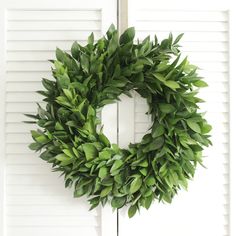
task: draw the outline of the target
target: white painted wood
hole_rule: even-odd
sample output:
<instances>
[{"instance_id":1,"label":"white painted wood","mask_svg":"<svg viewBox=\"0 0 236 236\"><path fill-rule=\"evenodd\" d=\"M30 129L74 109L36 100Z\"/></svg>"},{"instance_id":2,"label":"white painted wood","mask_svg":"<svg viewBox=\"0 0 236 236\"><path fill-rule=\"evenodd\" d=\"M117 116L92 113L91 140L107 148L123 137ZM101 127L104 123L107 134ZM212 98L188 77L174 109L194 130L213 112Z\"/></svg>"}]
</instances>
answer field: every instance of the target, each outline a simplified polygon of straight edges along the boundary
<instances>
[{"instance_id":1,"label":"white painted wood","mask_svg":"<svg viewBox=\"0 0 236 236\"><path fill-rule=\"evenodd\" d=\"M102 109L101 116L103 127L104 134L108 137L111 143L116 143L118 142L117 135L117 128L118 130L117 123L118 125L117 120L118 116L117 111L117 103L107 105ZM112 208L109 206L105 206L102 211L101 220L101 224L102 236L108 236L112 235L113 236L117 236L117 226L118 228L117 221L117 212L112 212Z\"/></svg>"},{"instance_id":2,"label":"white painted wood","mask_svg":"<svg viewBox=\"0 0 236 236\"><path fill-rule=\"evenodd\" d=\"M199 167L193 182L189 182L189 192L181 191L171 205L155 203L149 211L141 210L140 215L128 220L127 212L121 211L119 218L119 230L120 236L133 235L140 236L146 234L164 236L180 235L185 236L206 236L210 235L223 236L235 236L235 229L232 223L235 212L235 207L232 199L235 199L235 184L233 180L235 176L234 149L231 144L235 139L235 126L232 121L235 120L234 90L234 74L232 67L235 61L232 44L235 40L233 21L233 8L229 1L214 1L213 5L211 1L190 2L185 0L175 1L170 0L159 2L150 0L144 1L129 0L129 26L135 26L137 38L142 39L149 35L157 34L159 39L167 37L170 30L176 36L180 33L185 32L183 40L181 40L183 55L189 55L189 60L194 64L199 65L201 69L200 74L205 77L209 87L202 90L199 96L205 99L206 103L201 106L201 111L207 111L206 119L213 125L212 138L213 146L204 151L206 169ZM145 115L147 108L144 100L137 96L134 99L134 121L128 125L134 127L134 142L140 141L150 125L150 118ZM127 128L126 135L119 134L119 138L126 146L130 141L127 137L132 136ZM126 116L129 121L130 113L120 113L119 117ZM126 125L120 122L121 127ZM122 107L122 103L118 105Z\"/></svg>"},{"instance_id":3,"label":"white painted wood","mask_svg":"<svg viewBox=\"0 0 236 236\"><path fill-rule=\"evenodd\" d=\"M124 32L124 31L127 27L128 23L128 0L118 0L118 25L119 29L118 29L120 34Z\"/></svg>"},{"instance_id":4,"label":"white painted wood","mask_svg":"<svg viewBox=\"0 0 236 236\"><path fill-rule=\"evenodd\" d=\"M111 23L117 24L116 13L116 0L100 0L96 1L90 0L85 1L79 0L61 1L51 0L34 1L26 0L19 1L13 0L5 0L0 3L0 99L0 204L0 236L32 236L63 235L68 234L85 236L115 236L117 232L117 223L116 213L112 213L111 208L99 208L88 212L89 206L85 198L74 199L72 190L64 188L63 178L59 178L59 173L52 173L49 165L38 158L37 155L28 150L27 146L31 141L29 130L35 127L21 122L28 119L22 113L33 113L37 110L35 103L43 99L34 92L42 88L40 81L42 77L51 78L49 59L55 59L55 48L58 47L69 52L72 43L76 40L85 45L87 37L93 30L96 40L104 34ZM117 114L117 105L106 106L102 114L104 129L113 143L117 142Z\"/></svg>"},{"instance_id":5,"label":"white painted wood","mask_svg":"<svg viewBox=\"0 0 236 236\"><path fill-rule=\"evenodd\" d=\"M235 69L235 65L236 57L234 52L236 51L235 41L236 39L236 32L234 24L235 24L236 20L236 12L235 7L232 7L229 12L229 38L230 42L229 49L230 47L229 55L229 59L230 63L229 64L230 78L231 78L229 82L229 92L230 102L229 107L230 111L229 118L230 123L229 127L230 131L229 136L230 140L230 144L229 149L230 157L229 164L230 162L229 168L230 176L229 180L230 188L230 207L229 211L230 217L230 226L229 228L230 236L236 234L236 225L232 222L235 222L236 218L236 201L235 203L236 195L236 174L235 170L236 166L235 158L236 152L235 146L236 134L236 126L235 122L236 118L236 94L234 89L236 86L235 75L236 77Z\"/></svg>"},{"instance_id":6,"label":"white painted wood","mask_svg":"<svg viewBox=\"0 0 236 236\"><path fill-rule=\"evenodd\" d=\"M5 212L5 160L5 142L4 144L5 136L5 91L5 45L5 10L2 8L0 8L0 35L1 33L0 42L0 73L0 106L2 111L3 111L0 116L0 150L1 150L0 155L0 235L4 235L5 233L5 216L4 218Z\"/></svg>"},{"instance_id":7,"label":"white painted wood","mask_svg":"<svg viewBox=\"0 0 236 236\"><path fill-rule=\"evenodd\" d=\"M122 148L127 148L127 145L130 143L134 142L134 127L135 129L134 119L135 115L134 110L135 105L134 103L134 99L130 98L125 95L121 95L123 96L120 96L121 101L118 102L118 123L119 121L118 130L118 135L119 133L118 140L119 146Z\"/></svg>"}]
</instances>

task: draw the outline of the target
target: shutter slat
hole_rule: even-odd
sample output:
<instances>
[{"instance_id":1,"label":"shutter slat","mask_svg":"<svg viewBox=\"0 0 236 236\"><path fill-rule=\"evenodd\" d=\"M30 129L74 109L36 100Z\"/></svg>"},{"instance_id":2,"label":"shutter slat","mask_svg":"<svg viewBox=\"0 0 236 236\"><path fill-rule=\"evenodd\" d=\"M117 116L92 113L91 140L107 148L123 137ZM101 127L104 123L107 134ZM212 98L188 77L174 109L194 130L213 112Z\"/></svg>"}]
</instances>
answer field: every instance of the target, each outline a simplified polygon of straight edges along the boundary
<instances>
[{"instance_id":1,"label":"shutter slat","mask_svg":"<svg viewBox=\"0 0 236 236\"><path fill-rule=\"evenodd\" d=\"M166 11L155 9L157 10L153 10L147 9L149 10L141 10L137 12L137 21L144 21L155 22L153 21L162 22L176 21L189 22L227 22L228 18L228 16L226 12L218 11L194 11L190 10L186 11L178 10L180 11L172 11L164 10Z\"/></svg>"},{"instance_id":2,"label":"shutter slat","mask_svg":"<svg viewBox=\"0 0 236 236\"><path fill-rule=\"evenodd\" d=\"M10 32L17 31L36 31L37 28L37 31L87 31L89 30L94 31L92 30L99 31L101 28L101 23L98 19L98 21L67 21L69 22L61 21L32 21L26 20L28 21L9 21L8 24L8 31L12 31Z\"/></svg>"},{"instance_id":3,"label":"shutter slat","mask_svg":"<svg viewBox=\"0 0 236 236\"><path fill-rule=\"evenodd\" d=\"M42 208L44 207L36 205L34 206L8 206L7 213L7 215L12 216L29 216L33 217L42 216L52 216L56 217L65 216L77 216L88 215L87 210L87 208L82 204L81 203L81 207L76 207L76 211L72 209L76 206L72 206L67 205L67 206L60 205L62 206L57 206L56 208L53 206L47 206L47 208ZM90 214L95 216L98 215L99 211L95 210L96 211L91 211ZM86 202L83 199L82 202Z\"/></svg>"},{"instance_id":4,"label":"shutter slat","mask_svg":"<svg viewBox=\"0 0 236 236\"><path fill-rule=\"evenodd\" d=\"M147 31L171 31L177 29L180 31L192 32L198 31L205 32L213 32L217 31L217 32L221 31L223 32L227 31L228 24L224 22L177 22L179 21L168 22L164 21L160 24L159 22L147 21L149 22L142 21L138 21L136 25L136 30L141 30L141 31L145 29Z\"/></svg>"},{"instance_id":5,"label":"shutter slat","mask_svg":"<svg viewBox=\"0 0 236 236\"><path fill-rule=\"evenodd\" d=\"M36 20L43 21L41 20L62 21L63 19L63 22L67 20L88 20L93 21L100 20L101 18L101 12L97 10L89 10L83 9L85 10L81 10L77 9L79 10L44 10L45 11L37 10L12 10L8 12L8 20L11 21L32 21Z\"/></svg>"},{"instance_id":6,"label":"shutter slat","mask_svg":"<svg viewBox=\"0 0 236 236\"><path fill-rule=\"evenodd\" d=\"M22 41L29 40L42 41L49 40L47 41L62 40L74 40L72 41L86 40L91 33L92 30L94 33L94 37L97 38L101 36L101 34L100 30L92 29L85 31L78 31L70 30L72 31L67 31L66 35L64 30L60 31L56 30L52 31L53 30L47 31L45 30L40 32L39 30L31 31L9 31L8 34L8 40L17 41L17 42Z\"/></svg>"},{"instance_id":7,"label":"shutter slat","mask_svg":"<svg viewBox=\"0 0 236 236\"><path fill-rule=\"evenodd\" d=\"M82 39L79 33L76 34L78 34L76 38L74 39L64 39L64 40L61 38L57 40L49 40L51 39L45 40L40 40L40 38L37 40L31 40L27 39L23 41L15 40L12 41L8 40L8 42L6 46L8 52L25 52L35 52L35 51L39 52L46 51L50 51L53 55L56 47L66 50L70 50L72 45L74 41L77 41L83 45L87 43L87 36ZM34 54L32 53L32 57L34 57Z\"/></svg>"},{"instance_id":8,"label":"shutter slat","mask_svg":"<svg viewBox=\"0 0 236 236\"><path fill-rule=\"evenodd\" d=\"M83 216L71 217L58 217L57 222L55 222L55 218L52 216L39 216L37 220L33 218L30 216L22 218L21 216L16 216L12 217L12 216L7 220L10 222L9 226L18 226L22 227L26 226L29 227L33 226L34 227L39 226L37 227L52 226L56 226L59 224L60 226L79 227L90 227L90 224L92 224L96 227L98 227L99 223L97 218L92 216L88 217Z\"/></svg>"}]
</instances>

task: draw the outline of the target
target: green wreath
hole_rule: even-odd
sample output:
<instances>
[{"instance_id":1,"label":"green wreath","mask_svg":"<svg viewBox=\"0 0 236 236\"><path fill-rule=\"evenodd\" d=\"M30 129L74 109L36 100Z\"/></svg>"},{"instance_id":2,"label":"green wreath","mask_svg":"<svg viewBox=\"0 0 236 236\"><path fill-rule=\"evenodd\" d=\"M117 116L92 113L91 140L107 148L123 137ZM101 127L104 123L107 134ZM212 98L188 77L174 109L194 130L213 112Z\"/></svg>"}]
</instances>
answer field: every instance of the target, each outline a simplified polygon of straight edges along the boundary
<instances>
[{"instance_id":1,"label":"green wreath","mask_svg":"<svg viewBox=\"0 0 236 236\"><path fill-rule=\"evenodd\" d=\"M189 64L187 57L179 63L180 55L178 42L182 38L182 33L174 41L171 33L167 39L159 43L156 37L152 42L149 36L141 42L134 43L135 28L128 28L119 38L117 30L112 24L105 36L95 43L93 33L89 36L87 46L82 46L76 42L72 45L71 55L58 49L56 51L56 60L52 60L53 66L52 73L55 80L42 79L42 83L46 90L37 92L46 97L42 100L47 103L45 109L38 104L38 115L29 115L41 129L31 131L34 141L29 147L33 150L38 151L43 150L39 157L52 164L54 171L60 171L65 178L65 187L73 186L75 198L87 194L92 209L100 204L105 205L108 200L113 208L118 209L125 205L129 205L128 213L131 218L141 206L148 209L155 198L169 203L180 188L187 188L187 181L193 177L198 163L202 164L202 147L211 144L208 133L212 128L199 112L197 103L203 101L196 96L198 92L197 87L204 87L208 85L196 73L197 67ZM143 137L141 142L130 144L127 149L121 149L117 144L111 144L102 131L98 114L105 105L116 102L121 94L130 95L131 90L135 91L146 99L149 109L147 114L151 115L152 121L150 132Z\"/></svg>"}]
</instances>

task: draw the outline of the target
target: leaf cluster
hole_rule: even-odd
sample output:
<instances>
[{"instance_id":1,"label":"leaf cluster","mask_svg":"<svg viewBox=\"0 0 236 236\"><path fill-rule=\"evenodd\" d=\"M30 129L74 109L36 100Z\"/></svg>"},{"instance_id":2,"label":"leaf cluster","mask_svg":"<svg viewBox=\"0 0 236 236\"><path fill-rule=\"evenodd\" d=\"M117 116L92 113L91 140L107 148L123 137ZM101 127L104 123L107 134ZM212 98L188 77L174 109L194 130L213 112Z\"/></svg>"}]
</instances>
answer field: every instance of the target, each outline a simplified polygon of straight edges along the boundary
<instances>
[{"instance_id":1,"label":"leaf cluster","mask_svg":"<svg viewBox=\"0 0 236 236\"><path fill-rule=\"evenodd\" d=\"M128 213L131 218L142 206L148 209L155 199L169 203L180 188L187 188L188 180L193 177L198 163L202 164L202 148L211 144L209 138L210 126L198 110L198 103L203 101L197 97L199 87L203 87L207 85L197 73L197 67L190 64L187 58L180 60L180 54L178 42L183 35L179 35L174 41L172 34L159 43L157 37L152 41L149 36L141 42L134 42L135 32L134 28L129 28L119 37L117 30L112 24L105 36L95 42L93 34L89 36L87 45L83 46L76 42L72 46L70 54L59 49L56 50L56 60L52 60L53 66L52 70L53 80L42 79L42 83L45 89L37 92L44 96L45 107L38 105L38 111L36 115L27 115L35 120L40 129L31 131L34 142L29 146L31 150L40 151L40 158L52 164L54 171L59 171L64 175L66 187L73 186L75 197L87 195L92 209L100 204L105 205L108 201L114 209L118 209L126 205L130 206ZM116 102L121 94L129 95L132 90L140 94L147 102L149 108L147 112L152 118L152 127L139 143L131 143L127 149L122 149L115 144L111 144L100 127L99 113L104 105Z\"/></svg>"}]
</instances>

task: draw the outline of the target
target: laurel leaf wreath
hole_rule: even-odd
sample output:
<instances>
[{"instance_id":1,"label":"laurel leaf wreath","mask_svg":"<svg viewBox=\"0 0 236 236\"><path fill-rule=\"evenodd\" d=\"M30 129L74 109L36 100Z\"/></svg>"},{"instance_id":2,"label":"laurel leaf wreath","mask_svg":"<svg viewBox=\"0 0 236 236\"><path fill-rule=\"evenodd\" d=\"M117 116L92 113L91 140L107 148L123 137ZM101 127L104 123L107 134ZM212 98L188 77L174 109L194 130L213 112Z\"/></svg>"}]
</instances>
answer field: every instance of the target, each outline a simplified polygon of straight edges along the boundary
<instances>
[{"instance_id":1,"label":"laurel leaf wreath","mask_svg":"<svg viewBox=\"0 0 236 236\"><path fill-rule=\"evenodd\" d=\"M95 42L93 33L89 36L87 45L83 46L76 42L72 45L71 54L59 49L56 50L56 60L50 60L53 64L52 73L54 79L42 79L42 83L45 89L37 92L44 96L44 105L38 104L38 111L36 115L28 114L27 116L35 120L28 123L37 123L39 129L31 131L34 142L29 146L31 150L40 151L40 158L52 164L54 171L59 171L64 177L66 187L73 187L75 197L87 196L92 209L100 204L105 205L108 201L115 210L127 205L129 206L128 214L130 218L142 207L149 208L155 199L169 203L181 187L187 189L188 182L194 175L197 165L202 163L202 147L210 145L209 134L211 127L199 111L198 103L204 101L197 97L198 88L208 86L197 73L197 67L190 64L187 58L180 60L181 56L178 43L183 35L181 34L174 40L172 34L159 43L156 35L152 42L148 36L141 42L135 42L135 28L129 28L119 37L117 30L111 25L105 36ZM150 129L139 143L131 143L127 149L123 149L115 144L111 144L103 132L99 114L105 105L116 102L121 94L131 95L130 91L135 91L147 100L148 108L147 114L151 116L152 124Z\"/></svg>"}]
</instances>

